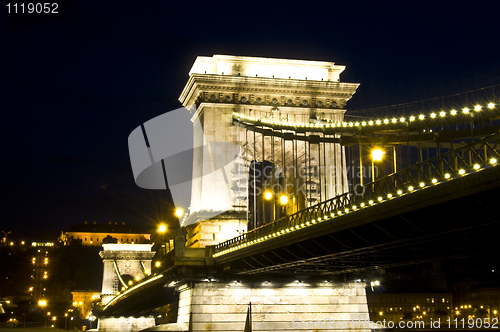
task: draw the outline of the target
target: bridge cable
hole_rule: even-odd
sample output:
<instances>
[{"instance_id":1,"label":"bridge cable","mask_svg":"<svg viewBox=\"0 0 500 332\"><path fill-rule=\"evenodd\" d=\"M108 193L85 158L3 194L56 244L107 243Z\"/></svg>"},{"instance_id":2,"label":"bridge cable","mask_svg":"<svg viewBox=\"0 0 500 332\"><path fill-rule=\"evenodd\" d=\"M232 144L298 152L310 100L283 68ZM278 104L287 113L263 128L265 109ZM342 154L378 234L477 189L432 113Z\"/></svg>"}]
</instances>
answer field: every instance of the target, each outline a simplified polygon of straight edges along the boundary
<instances>
[{"instance_id":1,"label":"bridge cable","mask_svg":"<svg viewBox=\"0 0 500 332\"><path fill-rule=\"evenodd\" d=\"M123 280L119 272L117 265L116 260L113 260L113 264L114 264L115 271L119 279L123 286L127 289L129 288Z\"/></svg>"},{"instance_id":2,"label":"bridge cable","mask_svg":"<svg viewBox=\"0 0 500 332\"><path fill-rule=\"evenodd\" d=\"M142 269L143 274L146 276L149 275L145 272L149 270L147 269L146 268L143 262L144 261L140 261L140 265Z\"/></svg>"}]
</instances>

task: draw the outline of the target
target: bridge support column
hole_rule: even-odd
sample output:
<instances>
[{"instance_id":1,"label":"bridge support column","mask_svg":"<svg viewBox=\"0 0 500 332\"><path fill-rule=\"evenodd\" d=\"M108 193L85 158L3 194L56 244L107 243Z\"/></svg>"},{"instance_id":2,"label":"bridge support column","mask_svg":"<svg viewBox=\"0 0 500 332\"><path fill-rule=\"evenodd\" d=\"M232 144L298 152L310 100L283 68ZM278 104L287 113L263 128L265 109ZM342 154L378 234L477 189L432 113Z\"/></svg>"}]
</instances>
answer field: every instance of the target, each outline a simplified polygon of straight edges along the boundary
<instances>
[{"instance_id":1,"label":"bridge support column","mask_svg":"<svg viewBox=\"0 0 500 332\"><path fill-rule=\"evenodd\" d=\"M295 281L284 282L270 281L263 279L254 279L250 282L240 281L224 282L194 282L178 287L179 295L178 323L185 323L192 326L192 331L244 331L249 306L251 302L252 322L252 331L295 331L306 330L323 331L344 330L370 332L368 309L364 283L343 283Z\"/></svg>"},{"instance_id":2,"label":"bridge support column","mask_svg":"<svg viewBox=\"0 0 500 332\"><path fill-rule=\"evenodd\" d=\"M135 332L143 330L155 326L155 321L154 317L150 316L151 317L130 317L108 318L103 318L99 319L98 328L98 332Z\"/></svg>"}]
</instances>

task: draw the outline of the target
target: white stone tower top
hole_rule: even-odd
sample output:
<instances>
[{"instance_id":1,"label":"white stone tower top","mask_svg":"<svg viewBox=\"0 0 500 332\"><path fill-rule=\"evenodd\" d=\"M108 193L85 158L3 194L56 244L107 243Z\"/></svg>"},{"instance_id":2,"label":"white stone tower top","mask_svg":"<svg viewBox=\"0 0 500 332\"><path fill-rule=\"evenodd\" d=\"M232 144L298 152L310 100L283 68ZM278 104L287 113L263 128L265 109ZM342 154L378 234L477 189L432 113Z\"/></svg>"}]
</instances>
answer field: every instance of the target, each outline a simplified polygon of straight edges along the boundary
<instances>
[{"instance_id":1,"label":"white stone tower top","mask_svg":"<svg viewBox=\"0 0 500 332\"><path fill-rule=\"evenodd\" d=\"M152 244L120 244L108 243L102 245L104 251L132 251L151 252Z\"/></svg>"},{"instance_id":2,"label":"white stone tower top","mask_svg":"<svg viewBox=\"0 0 500 332\"><path fill-rule=\"evenodd\" d=\"M190 74L210 74L238 76L275 78L326 81L331 81L338 82L345 66L339 66L332 62L314 61L284 59L253 57L219 55L215 55L211 57L198 56L189 73Z\"/></svg>"}]
</instances>

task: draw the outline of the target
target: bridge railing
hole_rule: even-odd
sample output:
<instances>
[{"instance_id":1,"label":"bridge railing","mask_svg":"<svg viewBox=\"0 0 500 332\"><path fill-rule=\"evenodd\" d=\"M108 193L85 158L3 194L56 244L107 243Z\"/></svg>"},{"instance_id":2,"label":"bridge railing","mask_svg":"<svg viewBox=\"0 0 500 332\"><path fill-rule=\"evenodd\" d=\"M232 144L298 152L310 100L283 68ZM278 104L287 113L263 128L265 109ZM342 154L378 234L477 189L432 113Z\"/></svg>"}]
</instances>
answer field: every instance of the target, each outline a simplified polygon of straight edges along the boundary
<instances>
[{"instance_id":1,"label":"bridge railing","mask_svg":"<svg viewBox=\"0 0 500 332\"><path fill-rule=\"evenodd\" d=\"M260 227L214 246L214 257L288 233L321 222L327 221L344 214L389 200L399 196L408 194L469 173L500 164L500 133L498 133L474 142L460 146L448 152L422 162L403 170L383 177L377 180L318 204Z\"/></svg>"}]
</instances>

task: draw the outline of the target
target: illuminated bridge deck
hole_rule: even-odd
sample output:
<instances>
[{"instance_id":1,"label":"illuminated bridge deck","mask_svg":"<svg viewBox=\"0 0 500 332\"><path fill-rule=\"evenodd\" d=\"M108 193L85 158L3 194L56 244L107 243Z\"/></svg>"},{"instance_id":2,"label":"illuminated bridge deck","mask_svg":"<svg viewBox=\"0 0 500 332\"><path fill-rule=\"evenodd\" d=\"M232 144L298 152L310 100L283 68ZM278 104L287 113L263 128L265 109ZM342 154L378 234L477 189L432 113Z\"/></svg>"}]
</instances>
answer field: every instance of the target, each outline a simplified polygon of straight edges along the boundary
<instances>
[{"instance_id":1,"label":"illuminated bridge deck","mask_svg":"<svg viewBox=\"0 0 500 332\"><path fill-rule=\"evenodd\" d=\"M499 216L496 204L500 188L499 145L500 134L495 134L381 179L366 185L364 193L352 191L261 227L215 246L213 254L215 264L224 266L234 273L292 273L295 269L303 273L321 273L330 274L352 272L378 267L387 267L403 264L412 264L436 259L436 252L441 252L437 259L442 258L464 257L486 252L495 248L484 248L485 238L497 233ZM482 249L474 252L469 246L464 246L460 238L466 234L478 234L469 240Z\"/></svg>"}]
</instances>

